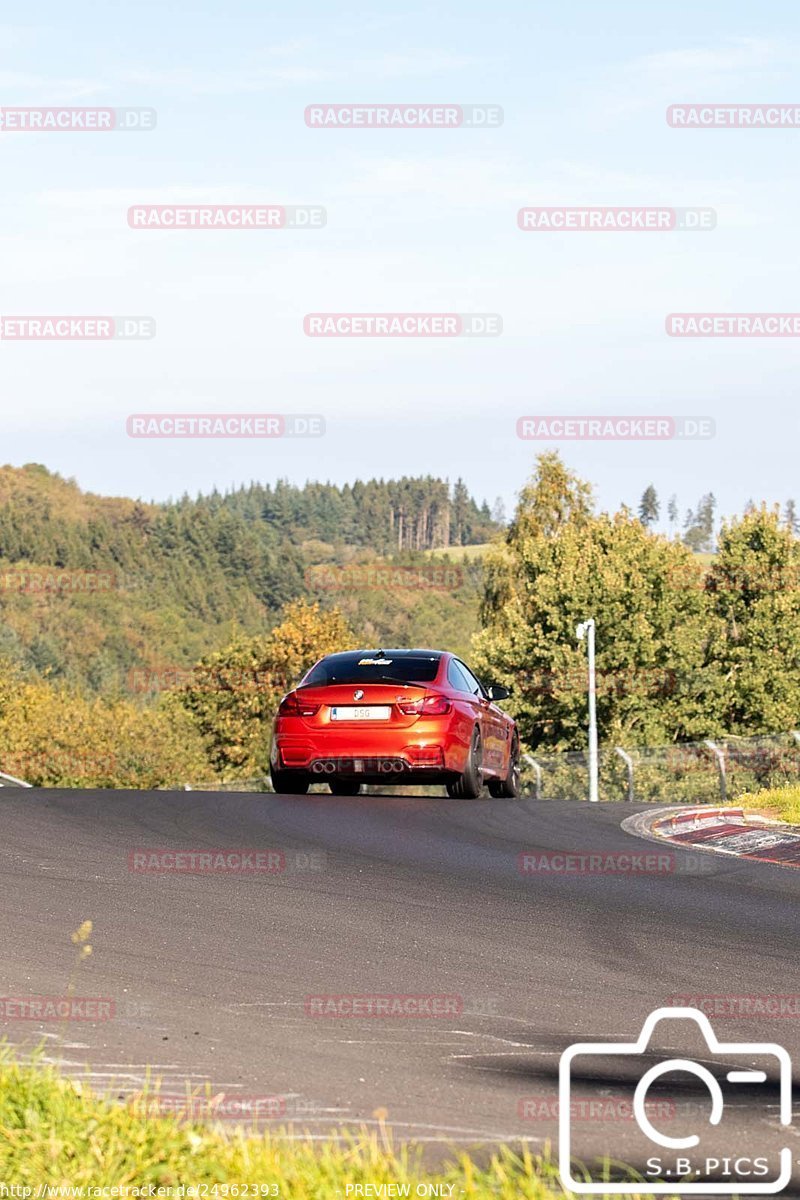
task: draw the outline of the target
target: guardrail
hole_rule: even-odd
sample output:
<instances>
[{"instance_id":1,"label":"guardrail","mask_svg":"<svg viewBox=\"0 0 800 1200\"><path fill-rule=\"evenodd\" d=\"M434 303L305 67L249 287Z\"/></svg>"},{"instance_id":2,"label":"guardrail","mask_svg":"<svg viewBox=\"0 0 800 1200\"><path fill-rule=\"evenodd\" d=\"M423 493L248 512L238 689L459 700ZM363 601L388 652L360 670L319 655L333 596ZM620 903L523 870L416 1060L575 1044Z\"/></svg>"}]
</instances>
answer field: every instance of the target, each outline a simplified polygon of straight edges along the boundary
<instances>
[{"instance_id":1,"label":"guardrail","mask_svg":"<svg viewBox=\"0 0 800 1200\"><path fill-rule=\"evenodd\" d=\"M29 788L33 786L30 783L7 774L0 772L0 787L16 787Z\"/></svg>"},{"instance_id":2,"label":"guardrail","mask_svg":"<svg viewBox=\"0 0 800 1200\"><path fill-rule=\"evenodd\" d=\"M233 792L237 791L244 792L266 792L269 788L267 777L264 776L246 779L222 780L199 783L183 783L183 791L220 791Z\"/></svg>"}]
</instances>

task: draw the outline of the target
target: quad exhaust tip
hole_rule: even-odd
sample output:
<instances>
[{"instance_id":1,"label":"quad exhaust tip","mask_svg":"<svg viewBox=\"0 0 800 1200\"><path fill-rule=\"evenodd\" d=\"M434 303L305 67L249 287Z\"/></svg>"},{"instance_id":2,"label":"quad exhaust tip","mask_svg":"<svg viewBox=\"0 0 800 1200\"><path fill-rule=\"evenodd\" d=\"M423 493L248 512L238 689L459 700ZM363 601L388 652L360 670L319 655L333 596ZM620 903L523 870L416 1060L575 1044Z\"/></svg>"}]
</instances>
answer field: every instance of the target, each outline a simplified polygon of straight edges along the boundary
<instances>
[{"instance_id":1,"label":"quad exhaust tip","mask_svg":"<svg viewBox=\"0 0 800 1200\"><path fill-rule=\"evenodd\" d=\"M381 773L402 773L408 769L408 765L401 759L388 759L382 760L360 759L366 769L365 773L372 771L377 771ZM357 775L363 772L354 772L354 759L343 759L338 761L324 760L316 760L311 767L312 774L321 775L331 775L339 769L346 771L351 771Z\"/></svg>"}]
</instances>

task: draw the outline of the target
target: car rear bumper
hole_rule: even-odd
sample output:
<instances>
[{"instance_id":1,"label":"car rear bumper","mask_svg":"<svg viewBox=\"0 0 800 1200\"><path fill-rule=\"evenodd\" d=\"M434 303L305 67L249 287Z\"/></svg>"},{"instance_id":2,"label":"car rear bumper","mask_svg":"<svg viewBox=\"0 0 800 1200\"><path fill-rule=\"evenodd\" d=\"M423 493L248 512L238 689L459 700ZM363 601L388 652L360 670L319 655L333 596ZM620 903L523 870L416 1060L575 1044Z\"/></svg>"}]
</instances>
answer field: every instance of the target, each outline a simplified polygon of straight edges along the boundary
<instances>
[{"instance_id":1,"label":"car rear bumper","mask_svg":"<svg viewBox=\"0 0 800 1200\"><path fill-rule=\"evenodd\" d=\"M279 722L273 740L271 762L276 768L306 771L322 780L335 776L359 778L365 782L386 782L390 780L408 780L412 774L422 776L424 781L441 782L463 771L470 744L454 737L452 729L429 728L434 722L418 723L416 727L391 730L382 728L312 731L299 719L289 718Z\"/></svg>"},{"instance_id":2,"label":"car rear bumper","mask_svg":"<svg viewBox=\"0 0 800 1200\"><path fill-rule=\"evenodd\" d=\"M455 772L448 771L440 764L412 764L403 758L357 758L318 759L310 763L308 770L312 781L323 782L332 779L356 780L363 783L388 786L408 783L425 784L445 783L455 777Z\"/></svg>"}]
</instances>

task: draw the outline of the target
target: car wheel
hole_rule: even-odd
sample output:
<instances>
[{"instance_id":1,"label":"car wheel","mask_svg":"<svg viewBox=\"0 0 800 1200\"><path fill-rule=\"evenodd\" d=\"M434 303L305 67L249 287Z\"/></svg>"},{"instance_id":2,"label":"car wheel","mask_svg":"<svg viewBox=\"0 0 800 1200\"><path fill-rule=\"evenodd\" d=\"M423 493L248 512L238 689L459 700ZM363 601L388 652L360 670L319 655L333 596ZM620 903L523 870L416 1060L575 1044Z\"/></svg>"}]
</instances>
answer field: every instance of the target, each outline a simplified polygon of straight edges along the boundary
<instances>
[{"instance_id":1,"label":"car wheel","mask_svg":"<svg viewBox=\"0 0 800 1200\"><path fill-rule=\"evenodd\" d=\"M270 772L272 785L276 793L289 794L307 794L310 784L310 777L301 771L285 770L278 770L273 768Z\"/></svg>"},{"instance_id":2,"label":"car wheel","mask_svg":"<svg viewBox=\"0 0 800 1200\"><path fill-rule=\"evenodd\" d=\"M466 799L477 799L483 791L482 748L480 731L476 725L473 731L469 752L464 772L456 779L446 785L448 795L453 798Z\"/></svg>"},{"instance_id":3,"label":"car wheel","mask_svg":"<svg viewBox=\"0 0 800 1200\"><path fill-rule=\"evenodd\" d=\"M493 798L520 798L520 765L519 742L515 733L511 750L507 775L502 779L493 779L488 782L488 787L490 794Z\"/></svg>"},{"instance_id":4,"label":"car wheel","mask_svg":"<svg viewBox=\"0 0 800 1200\"><path fill-rule=\"evenodd\" d=\"M360 794L361 790L361 783L357 781L339 780L330 780L329 785L332 794L339 796L354 796Z\"/></svg>"}]
</instances>

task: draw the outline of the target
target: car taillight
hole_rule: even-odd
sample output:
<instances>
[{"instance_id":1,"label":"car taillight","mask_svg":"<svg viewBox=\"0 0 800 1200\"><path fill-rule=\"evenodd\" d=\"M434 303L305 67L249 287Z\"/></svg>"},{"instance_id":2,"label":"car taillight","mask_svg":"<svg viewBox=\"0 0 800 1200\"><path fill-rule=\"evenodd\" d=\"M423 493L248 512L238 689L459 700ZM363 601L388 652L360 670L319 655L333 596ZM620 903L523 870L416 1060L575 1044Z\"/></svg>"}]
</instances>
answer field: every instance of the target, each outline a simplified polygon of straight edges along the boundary
<instances>
[{"instance_id":1,"label":"car taillight","mask_svg":"<svg viewBox=\"0 0 800 1200\"><path fill-rule=\"evenodd\" d=\"M284 698L279 707L278 716L313 716L319 711L319 704L313 704L300 698L296 693L290 693Z\"/></svg>"},{"instance_id":2,"label":"car taillight","mask_svg":"<svg viewBox=\"0 0 800 1200\"><path fill-rule=\"evenodd\" d=\"M433 695L411 701L409 700L398 701L398 708L404 715L441 715L450 711L451 705L449 701L441 696Z\"/></svg>"}]
</instances>

